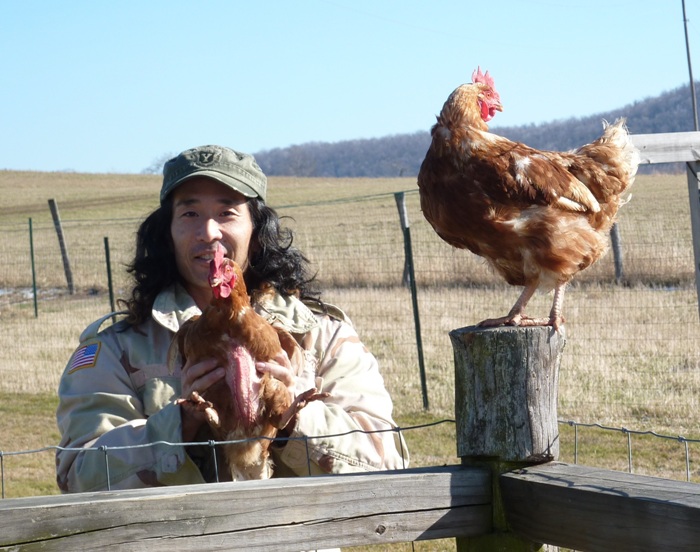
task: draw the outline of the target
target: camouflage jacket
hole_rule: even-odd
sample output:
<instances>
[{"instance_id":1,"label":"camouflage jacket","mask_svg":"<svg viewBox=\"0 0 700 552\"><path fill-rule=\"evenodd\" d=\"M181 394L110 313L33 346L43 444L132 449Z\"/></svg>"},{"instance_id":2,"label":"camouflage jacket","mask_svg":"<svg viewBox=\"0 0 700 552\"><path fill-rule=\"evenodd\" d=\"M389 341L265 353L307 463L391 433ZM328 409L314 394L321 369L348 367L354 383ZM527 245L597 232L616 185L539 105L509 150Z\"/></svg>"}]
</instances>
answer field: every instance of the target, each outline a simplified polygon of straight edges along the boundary
<instances>
[{"instance_id":1,"label":"camouflage jacket","mask_svg":"<svg viewBox=\"0 0 700 552\"><path fill-rule=\"evenodd\" d=\"M100 327L111 315L95 321L81 335L80 344L69 361L60 381L57 420L62 439L56 457L58 486L64 492L84 492L108 488L107 465L109 473L109 489L119 489L180 484L193 484L216 480L212 449L198 438L202 445L182 445L180 408L175 402L181 391L179 367L171 375L167 365L167 354L173 336L183 321L200 312L189 295L179 285L162 292L155 301L151 318L137 328L120 321L100 332ZM301 410L288 442L272 447L276 476L283 476L393 469L407 467L408 457L404 441L397 431L365 432L396 428L392 418L392 403L374 357L360 341L351 323L339 309L329 306L322 311L293 297L273 295L254 308L274 325L281 326L294 336L304 351L304 365L298 373L298 392L315 385L330 394L329 398L311 403Z\"/></svg>"}]
</instances>

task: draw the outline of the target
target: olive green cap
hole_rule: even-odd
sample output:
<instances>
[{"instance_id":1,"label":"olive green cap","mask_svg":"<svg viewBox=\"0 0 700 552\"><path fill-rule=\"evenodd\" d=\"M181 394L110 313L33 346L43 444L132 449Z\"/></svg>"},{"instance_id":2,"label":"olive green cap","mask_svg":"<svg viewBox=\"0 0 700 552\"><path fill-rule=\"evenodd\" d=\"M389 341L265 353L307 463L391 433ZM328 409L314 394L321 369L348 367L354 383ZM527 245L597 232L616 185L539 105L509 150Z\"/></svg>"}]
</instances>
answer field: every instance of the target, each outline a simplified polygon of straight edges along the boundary
<instances>
[{"instance_id":1,"label":"olive green cap","mask_svg":"<svg viewBox=\"0 0 700 552\"><path fill-rule=\"evenodd\" d=\"M266 196L267 179L252 155L239 152L229 148L215 145L208 145L190 149L183 152L166 162L163 168L163 183L160 195L161 205L164 200L177 186L194 177L207 177L218 181L226 185L249 198L259 197L265 202Z\"/></svg>"}]
</instances>

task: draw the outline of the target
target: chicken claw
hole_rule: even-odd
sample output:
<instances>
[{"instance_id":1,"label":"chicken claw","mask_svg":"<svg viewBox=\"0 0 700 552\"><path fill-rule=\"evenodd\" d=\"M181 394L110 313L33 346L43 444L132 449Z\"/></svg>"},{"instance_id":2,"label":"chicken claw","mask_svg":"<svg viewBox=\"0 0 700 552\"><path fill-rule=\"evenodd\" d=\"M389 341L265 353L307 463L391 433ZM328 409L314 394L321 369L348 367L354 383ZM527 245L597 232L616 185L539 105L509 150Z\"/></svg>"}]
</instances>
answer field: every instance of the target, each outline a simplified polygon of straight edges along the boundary
<instances>
[{"instance_id":1,"label":"chicken claw","mask_svg":"<svg viewBox=\"0 0 700 552\"><path fill-rule=\"evenodd\" d=\"M175 403L192 412L204 412L207 421L212 427L219 428L221 425L219 415L211 402L205 399L196 391L192 391L188 398L180 398Z\"/></svg>"},{"instance_id":2,"label":"chicken claw","mask_svg":"<svg viewBox=\"0 0 700 552\"><path fill-rule=\"evenodd\" d=\"M313 387L298 395L297 395L289 407L281 416L277 425L278 430L286 428L299 411L303 408L310 402L324 399L330 396L330 393L326 392L320 392L314 387Z\"/></svg>"},{"instance_id":3,"label":"chicken claw","mask_svg":"<svg viewBox=\"0 0 700 552\"><path fill-rule=\"evenodd\" d=\"M503 326L531 327L534 326L552 326L554 330L558 332L561 326L564 324L565 320L562 316L551 316L547 318L533 318L519 314L497 318L484 320L478 323L477 327L489 328Z\"/></svg>"}]
</instances>

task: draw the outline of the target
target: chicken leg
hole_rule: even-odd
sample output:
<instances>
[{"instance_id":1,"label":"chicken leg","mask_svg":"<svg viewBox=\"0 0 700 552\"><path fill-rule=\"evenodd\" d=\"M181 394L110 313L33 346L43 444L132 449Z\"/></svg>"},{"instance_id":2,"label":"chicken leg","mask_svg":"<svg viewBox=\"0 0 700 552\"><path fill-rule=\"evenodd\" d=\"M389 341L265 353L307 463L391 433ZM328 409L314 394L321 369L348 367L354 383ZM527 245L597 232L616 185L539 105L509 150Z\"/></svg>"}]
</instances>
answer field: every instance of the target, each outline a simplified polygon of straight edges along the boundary
<instances>
[{"instance_id":1,"label":"chicken leg","mask_svg":"<svg viewBox=\"0 0 700 552\"><path fill-rule=\"evenodd\" d=\"M487 319L478 323L477 326L482 327L495 327L503 325L518 326L552 326L556 332L564 322L564 319L561 314L566 283L562 283L557 285L554 291L553 305L548 318L532 318L525 315L524 310L530 300L538 288L538 284L536 282L525 287L523 291L514 305L506 316L492 319Z\"/></svg>"}]
</instances>

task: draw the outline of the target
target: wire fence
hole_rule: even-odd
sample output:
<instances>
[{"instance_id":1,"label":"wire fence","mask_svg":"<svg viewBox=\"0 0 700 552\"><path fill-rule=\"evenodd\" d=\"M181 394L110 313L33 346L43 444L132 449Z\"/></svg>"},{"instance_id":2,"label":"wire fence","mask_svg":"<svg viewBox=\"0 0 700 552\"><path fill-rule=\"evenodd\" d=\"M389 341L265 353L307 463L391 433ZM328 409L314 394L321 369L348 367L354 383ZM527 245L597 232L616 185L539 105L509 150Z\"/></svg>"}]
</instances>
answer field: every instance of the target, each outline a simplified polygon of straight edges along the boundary
<instances>
[{"instance_id":1,"label":"wire fence","mask_svg":"<svg viewBox=\"0 0 700 552\"><path fill-rule=\"evenodd\" d=\"M585 429L599 430L609 437L618 434L624 436L626 466L615 466L630 473L641 473L662 475L674 479L684 479L689 482L700 480L700 475L694 471L695 460L691 456L691 445L700 446L700 439L689 438L679 435L667 435L648 430L642 431L619 427L611 427L596 423L583 423L571 420L560 420L558 422L561 428L572 428L574 433L571 440L572 450L562 452L562 460L579 464L580 458L584 453L580 430ZM454 419L443 419L429 423L379 430L355 430L348 432L318 436L284 437L277 438L259 437L249 439L220 441L212 440L200 442L179 442L157 441L139 445L86 447L82 448L63 447L54 445L34 449L14 451L0 451L0 482L1 498L6 499L6 485L7 477L5 459L61 451L70 451L88 454L100 454L104 460L104 471L107 490L111 490L112 477L109 459L110 453L128 449L163 446L168 447L205 446L210 448L217 482L219 482L216 447L232 444L239 444L257 440L280 441L298 440L306 443L308 474L312 474L309 446L309 442L315 440L327 440L341 437L354 433L370 434L391 432L406 437L414 431L448 424L452 426L456 423ZM635 464L637 449L655 450L654 454L658 453L658 447L645 445L636 446L635 437L651 437L659 442L664 441L677 446L676 454L671 466L667 466L662 474L642 459ZM407 468L406 462L407 452L403 448L403 441L411 439L397 439L401 446L399 451L404 461L403 469ZM587 458L586 465L596 465L595 459Z\"/></svg>"},{"instance_id":2,"label":"wire fence","mask_svg":"<svg viewBox=\"0 0 700 552\"><path fill-rule=\"evenodd\" d=\"M312 475L310 447L308 442L318 440L331 440L353 434L360 433L367 435L382 433L395 433L401 436L403 432L430 427L444 423L450 423L454 424L454 420L444 420L428 424L379 430L366 430L358 429L340 433L313 436L287 437L257 437L244 439L219 441L213 440L198 442L181 442L157 441L136 445L85 447L63 447L56 445L42 447L38 449L18 451L0 451L0 481L2 492L1 498L5 498L5 469L4 458L9 457L60 451L93 454L99 453L104 459L104 472L107 490L111 490L112 475L109 461L110 453L125 450L158 447L181 447L204 446L210 448L215 477L215 482L220 482L216 447L234 444L242 444L257 441L283 442L294 441L302 441L306 448L306 463L308 470L308 476ZM407 451L403 447L404 439L398 438L399 452L403 461L402 469L407 469Z\"/></svg>"},{"instance_id":3,"label":"wire fence","mask_svg":"<svg viewBox=\"0 0 700 552\"><path fill-rule=\"evenodd\" d=\"M634 430L623 427L611 427L596 423L582 423L574 421L564 421L560 420L558 423L567 425L574 428L573 451L573 463L579 464L579 447L580 443L579 434L579 428L594 428L609 432L614 432L619 433L625 436L626 444L627 472L634 473L633 436L646 436L679 444L682 448L685 478L686 481L690 482L692 477L690 444L700 444L700 439L692 439L679 435L675 436L662 434L648 430L644 431Z\"/></svg>"},{"instance_id":4,"label":"wire fence","mask_svg":"<svg viewBox=\"0 0 700 552\"><path fill-rule=\"evenodd\" d=\"M700 436L700 361L698 299L695 291L693 249L685 179L651 175L637 180L634 199L620 212L621 264L616 267L611 254L580 275L567 292L563 308L567 345L560 368L559 417L609 427L637 427ZM311 260L325 301L341 306L349 315L366 345L377 356L387 386L400 413L421 412L425 398L434 416L454 416L453 359L448 331L507 313L520 291L502 283L476 255L453 249L440 241L421 215L415 189L405 195L417 296L414 304L410 288L405 286L405 240L394 195L383 193L336 201L273 205L296 234L295 243ZM78 335L90 322L110 311L105 241L109 244L112 283L116 298L126 296L131 284L125 269L133 254L135 233L141 218L105 219L63 220L63 228L75 292L70 295L54 225L45 219L33 222L31 239L28 224L0 224L0 322L0 390L20 393L55 392L60 375L77 342ZM535 296L528 312L539 315L549 313L551 295ZM420 321L426 387L421 388L415 313ZM37 317L34 311L33 273L36 281Z\"/></svg>"},{"instance_id":5,"label":"wire fence","mask_svg":"<svg viewBox=\"0 0 700 552\"><path fill-rule=\"evenodd\" d=\"M568 344L562 367L560 406L562 416L630 426L639 421L667 426L679 423L686 432L700 405L700 366L698 304L694 285L693 254L686 192L681 181L673 194L651 187L622 210L619 225L622 238L623 280L617 284L612 254L581 275L568 290L564 304ZM0 315L8 342L27 344L19 358L9 346L0 351L0 371L4 388L20 392L55 391L62 370L86 324L110 311L104 240L109 240L115 297L125 297L131 284L124 268L131 258L138 219L62 221L76 293L68 295L62 261L52 223L34 223L35 269L39 317L34 319L28 226L0 226L0 277ZM311 259L326 301L337 304L349 314L364 341L380 360L383 373L398 400L422 405L413 307L410 289L404 286L404 244L396 203L392 194L381 194L336 204L278 205L278 210L296 232L296 243ZM508 311L520 291L503 284L476 255L452 249L440 241L420 215L417 194L406 194L407 201L430 410L450 414L452 406L452 353L447 332ZM535 296L529 313L546 314L550 309L551 295ZM416 377L411 386L398 385L408 371Z\"/></svg>"}]
</instances>

